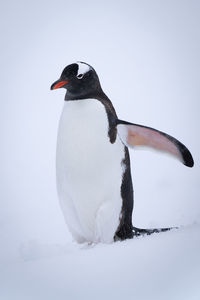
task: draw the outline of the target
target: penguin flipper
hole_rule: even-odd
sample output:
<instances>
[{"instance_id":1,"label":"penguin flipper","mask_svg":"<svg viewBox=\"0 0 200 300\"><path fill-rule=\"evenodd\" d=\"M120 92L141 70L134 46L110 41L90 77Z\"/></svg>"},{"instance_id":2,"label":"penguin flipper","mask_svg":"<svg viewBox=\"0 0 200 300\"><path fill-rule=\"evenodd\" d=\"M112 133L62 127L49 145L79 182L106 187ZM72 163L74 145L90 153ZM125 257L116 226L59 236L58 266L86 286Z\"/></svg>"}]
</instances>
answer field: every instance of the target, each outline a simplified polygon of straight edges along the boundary
<instances>
[{"instance_id":1,"label":"penguin flipper","mask_svg":"<svg viewBox=\"0 0 200 300\"><path fill-rule=\"evenodd\" d=\"M193 167L194 163L192 156L189 150L179 141L173 137L165 133L155 129L141 125L135 124L124 121L117 119L117 130L120 137L123 143L128 147L136 147L140 146L149 147L161 151L168 153L174 156L179 159L182 163L188 167Z\"/></svg>"}]
</instances>

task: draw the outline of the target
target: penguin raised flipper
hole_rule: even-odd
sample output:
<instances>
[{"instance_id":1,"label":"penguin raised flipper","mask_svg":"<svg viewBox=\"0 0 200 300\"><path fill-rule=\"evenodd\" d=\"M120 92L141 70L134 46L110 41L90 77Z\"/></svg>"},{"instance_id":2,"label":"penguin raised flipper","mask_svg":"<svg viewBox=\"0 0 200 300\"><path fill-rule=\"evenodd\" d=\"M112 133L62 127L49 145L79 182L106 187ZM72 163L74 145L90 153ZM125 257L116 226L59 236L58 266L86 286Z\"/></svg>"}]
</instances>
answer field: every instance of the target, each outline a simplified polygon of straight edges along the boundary
<instances>
[{"instance_id":1,"label":"penguin raised flipper","mask_svg":"<svg viewBox=\"0 0 200 300\"><path fill-rule=\"evenodd\" d=\"M130 160L128 147L146 146L169 153L182 160L185 166L193 167L193 159L188 149L182 144L171 136L151 128L119 120L111 101L102 90L97 73L92 66L82 62L76 62L65 67L59 79L51 85L51 89L66 88L65 102L58 129L56 162L57 188L61 207L67 224L74 238L78 243L89 242L96 243L101 242L110 243L116 240L122 240L132 238L136 236L169 230L172 228L149 229L140 229L132 226L133 190L130 165Z\"/></svg>"},{"instance_id":2,"label":"penguin raised flipper","mask_svg":"<svg viewBox=\"0 0 200 300\"><path fill-rule=\"evenodd\" d=\"M150 148L167 153L175 157L179 160L185 165L189 167L193 167L194 163L192 156L189 150L179 141L173 137L165 133L155 129L146 126L135 124L118 119L116 122L117 126L117 131L122 141L127 147L137 149L137 147L146 147ZM172 229L177 229L177 227L159 228L146 229L142 229L132 226L132 234L130 231L130 221L123 222L123 217L119 227L115 235L115 240L122 239L131 238L135 236L146 235L150 235L150 234L168 231ZM125 207L132 202L131 197L126 195L123 199L123 205L122 210L124 217L124 219L129 220L129 216L130 208L128 212ZM123 189L123 183L122 186ZM129 226L126 225L129 224Z\"/></svg>"},{"instance_id":3,"label":"penguin raised flipper","mask_svg":"<svg viewBox=\"0 0 200 300\"><path fill-rule=\"evenodd\" d=\"M148 147L152 148L156 150L162 151L174 156L179 159L182 163L188 167L193 167L194 163L192 156L189 150L179 141L173 137L165 133L155 129L141 125L135 124L120 120L117 120L117 125L118 133L124 144L129 147Z\"/></svg>"}]
</instances>

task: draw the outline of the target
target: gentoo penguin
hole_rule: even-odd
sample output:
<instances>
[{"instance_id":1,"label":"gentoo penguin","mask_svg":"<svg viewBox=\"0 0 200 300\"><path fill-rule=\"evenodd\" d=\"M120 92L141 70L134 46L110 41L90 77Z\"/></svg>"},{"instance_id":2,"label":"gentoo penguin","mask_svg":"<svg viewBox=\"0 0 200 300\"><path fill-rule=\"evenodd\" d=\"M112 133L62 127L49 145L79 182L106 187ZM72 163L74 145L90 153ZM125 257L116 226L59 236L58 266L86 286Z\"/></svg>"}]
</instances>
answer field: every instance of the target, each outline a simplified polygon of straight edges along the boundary
<instances>
[{"instance_id":1,"label":"gentoo penguin","mask_svg":"<svg viewBox=\"0 0 200 300\"><path fill-rule=\"evenodd\" d=\"M102 90L98 76L93 67L83 62L76 62L65 67L59 79L51 85L51 89L66 88L65 102L58 129L56 162L57 176L57 186L60 203L67 225L74 239L79 243L87 242L92 243L110 243L116 240L128 239L138 235L169 230L171 228L151 229L140 229L132 226L133 199L133 189L131 176L129 152L128 147L135 148L139 146L144 146L167 152L175 157L188 167L193 167L193 158L188 149L179 141L167 134L152 128L123 121L118 118L112 103Z\"/></svg>"}]
</instances>

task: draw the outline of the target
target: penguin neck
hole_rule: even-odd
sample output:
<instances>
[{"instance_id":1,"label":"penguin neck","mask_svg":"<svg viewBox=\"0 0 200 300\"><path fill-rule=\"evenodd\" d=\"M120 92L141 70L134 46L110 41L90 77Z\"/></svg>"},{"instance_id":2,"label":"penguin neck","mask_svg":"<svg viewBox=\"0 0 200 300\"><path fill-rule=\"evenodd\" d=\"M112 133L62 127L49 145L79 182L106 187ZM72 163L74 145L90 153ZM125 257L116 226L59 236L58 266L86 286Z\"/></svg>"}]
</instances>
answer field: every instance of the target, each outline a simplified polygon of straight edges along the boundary
<instances>
[{"instance_id":1,"label":"penguin neck","mask_svg":"<svg viewBox=\"0 0 200 300\"><path fill-rule=\"evenodd\" d=\"M68 91L66 92L64 101L70 101L83 100L83 101L87 99L95 99L101 102L105 107L107 114L112 114L114 118L117 118L117 115L113 105L111 101L103 91L104 90L100 89L93 92L89 93L85 95L71 93Z\"/></svg>"}]
</instances>

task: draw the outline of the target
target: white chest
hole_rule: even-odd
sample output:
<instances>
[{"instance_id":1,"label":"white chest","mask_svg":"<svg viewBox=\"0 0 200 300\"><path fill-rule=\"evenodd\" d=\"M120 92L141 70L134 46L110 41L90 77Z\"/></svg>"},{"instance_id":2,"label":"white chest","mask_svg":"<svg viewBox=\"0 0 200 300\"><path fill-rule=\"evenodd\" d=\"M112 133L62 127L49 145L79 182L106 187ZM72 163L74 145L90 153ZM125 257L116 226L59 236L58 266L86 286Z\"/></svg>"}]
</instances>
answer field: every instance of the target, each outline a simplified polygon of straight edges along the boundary
<instances>
[{"instance_id":1,"label":"white chest","mask_svg":"<svg viewBox=\"0 0 200 300\"><path fill-rule=\"evenodd\" d=\"M114 144L110 143L108 135L108 121L106 112L104 107L98 100L92 99L86 100L70 101L65 103L61 117L58 131L57 150L57 180L58 192L62 209L68 226L74 237L79 242L85 241L94 242L111 242L118 226L122 202L120 190L123 172L122 160L124 157L124 146L118 138Z\"/></svg>"}]
</instances>

